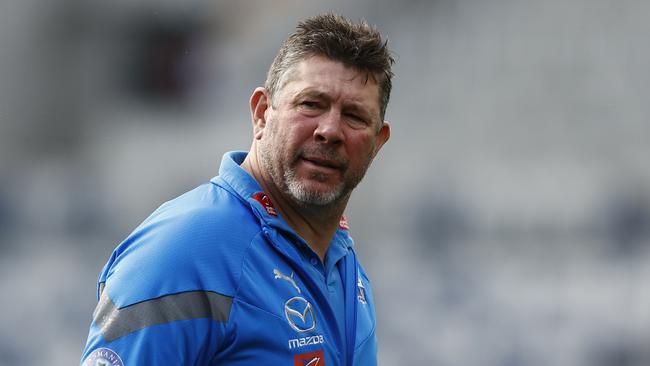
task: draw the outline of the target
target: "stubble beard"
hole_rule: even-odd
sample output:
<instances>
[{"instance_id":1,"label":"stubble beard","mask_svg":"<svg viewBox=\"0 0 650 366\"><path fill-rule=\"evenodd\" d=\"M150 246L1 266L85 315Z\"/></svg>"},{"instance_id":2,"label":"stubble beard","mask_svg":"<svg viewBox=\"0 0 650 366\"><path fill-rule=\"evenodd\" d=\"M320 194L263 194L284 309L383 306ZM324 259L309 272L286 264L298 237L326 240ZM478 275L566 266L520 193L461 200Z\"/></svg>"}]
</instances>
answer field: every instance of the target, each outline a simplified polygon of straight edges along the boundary
<instances>
[{"instance_id":1,"label":"stubble beard","mask_svg":"<svg viewBox=\"0 0 650 366\"><path fill-rule=\"evenodd\" d=\"M331 207L347 201L352 191L362 179L372 159L368 159L368 161L356 174L346 177L347 165L346 169L342 169L343 178L337 185L326 191L311 189L308 187L308 183L304 182L296 176L296 165L304 154L303 150L299 150L292 156L283 156L283 150L278 150L266 142L261 145L261 162L265 170L267 171L276 187L293 199L294 202L303 207L315 207L324 208L329 206ZM326 179L324 177L320 177L317 173L309 178L317 181ZM280 168L284 165L283 169Z\"/></svg>"},{"instance_id":2,"label":"stubble beard","mask_svg":"<svg viewBox=\"0 0 650 366\"><path fill-rule=\"evenodd\" d=\"M345 187L344 181L339 182L335 187L325 192L306 189L305 184L296 178L296 172L294 168L290 167L285 171L283 177L283 184L286 188L286 190L294 199L297 202L304 206L328 206L337 202L339 202L343 195ZM315 180L324 180L317 175L310 177Z\"/></svg>"}]
</instances>

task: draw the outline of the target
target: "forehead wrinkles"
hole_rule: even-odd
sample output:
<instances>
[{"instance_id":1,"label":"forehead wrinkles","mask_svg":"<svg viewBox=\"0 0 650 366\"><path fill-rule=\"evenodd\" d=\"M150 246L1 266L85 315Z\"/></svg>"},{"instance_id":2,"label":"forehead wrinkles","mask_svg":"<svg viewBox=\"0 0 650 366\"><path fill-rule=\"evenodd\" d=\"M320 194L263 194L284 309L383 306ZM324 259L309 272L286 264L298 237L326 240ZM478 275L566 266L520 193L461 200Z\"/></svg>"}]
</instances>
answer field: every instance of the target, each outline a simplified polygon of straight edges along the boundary
<instances>
[{"instance_id":1,"label":"forehead wrinkles","mask_svg":"<svg viewBox=\"0 0 650 366\"><path fill-rule=\"evenodd\" d=\"M305 81L305 84L293 87L283 88L278 94L278 102L282 104L285 103L294 103L303 98L312 98L334 103L340 102L343 108L360 112L373 119L379 119L379 97L371 92L368 94L367 89L361 88L363 92L358 94L352 93L346 93L350 88L344 83L330 82L318 83L319 79L305 80L300 77L299 73L294 72L292 76L286 79L286 86L293 82L298 82ZM359 83L367 86L369 78L362 74L356 74L349 78L343 78L344 81L354 82L355 79L359 79ZM373 90L378 94L378 87L375 83L376 88Z\"/></svg>"},{"instance_id":2,"label":"forehead wrinkles","mask_svg":"<svg viewBox=\"0 0 650 366\"><path fill-rule=\"evenodd\" d=\"M290 83L303 80L309 80L304 75L308 76L316 73L327 81L330 76L330 72L334 71L342 79L332 84L338 86L347 83L354 83L356 79L361 85L366 86L370 82L376 84L378 97L379 99L379 87L375 76L372 72L361 70L355 68L341 63L335 60L330 60L320 56L315 55L310 57L305 58L297 62L286 70L280 77L276 91L277 94L283 94L285 87ZM309 71L309 75L305 69L309 66L308 60L316 60L316 64L315 69ZM310 80L318 82L321 78L313 78ZM345 71L342 74L338 72L338 67ZM324 64L317 61L325 61L332 64ZM322 83L327 85L330 83ZM345 86L343 89L347 89Z\"/></svg>"}]
</instances>

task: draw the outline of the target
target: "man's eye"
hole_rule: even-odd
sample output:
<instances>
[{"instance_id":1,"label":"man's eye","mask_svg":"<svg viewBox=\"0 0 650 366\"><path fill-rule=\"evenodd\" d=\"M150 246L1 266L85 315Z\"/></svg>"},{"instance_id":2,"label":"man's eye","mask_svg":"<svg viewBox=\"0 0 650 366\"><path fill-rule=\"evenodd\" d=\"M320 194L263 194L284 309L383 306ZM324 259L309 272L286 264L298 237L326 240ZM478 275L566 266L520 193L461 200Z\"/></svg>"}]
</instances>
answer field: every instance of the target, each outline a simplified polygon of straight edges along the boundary
<instances>
[{"instance_id":1,"label":"man's eye","mask_svg":"<svg viewBox=\"0 0 650 366\"><path fill-rule=\"evenodd\" d=\"M318 103L313 101L303 101L302 103L301 101L301 106L302 106L309 109L314 109L318 107Z\"/></svg>"},{"instance_id":2,"label":"man's eye","mask_svg":"<svg viewBox=\"0 0 650 366\"><path fill-rule=\"evenodd\" d=\"M362 120L359 116L352 114L348 114L349 118L351 118L351 119L359 121Z\"/></svg>"},{"instance_id":3,"label":"man's eye","mask_svg":"<svg viewBox=\"0 0 650 366\"><path fill-rule=\"evenodd\" d=\"M347 116L348 118L356 123L366 123L365 119L359 116L360 115L352 114L347 114Z\"/></svg>"}]
</instances>

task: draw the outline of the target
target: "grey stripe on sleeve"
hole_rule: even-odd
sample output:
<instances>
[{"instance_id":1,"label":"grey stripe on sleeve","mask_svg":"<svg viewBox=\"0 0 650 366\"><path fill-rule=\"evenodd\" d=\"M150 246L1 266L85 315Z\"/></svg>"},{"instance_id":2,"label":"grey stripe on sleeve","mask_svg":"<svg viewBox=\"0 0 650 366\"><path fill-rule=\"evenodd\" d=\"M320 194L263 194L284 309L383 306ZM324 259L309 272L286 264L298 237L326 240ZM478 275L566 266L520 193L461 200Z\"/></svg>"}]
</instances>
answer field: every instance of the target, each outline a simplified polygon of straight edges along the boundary
<instances>
[{"instance_id":1,"label":"grey stripe on sleeve","mask_svg":"<svg viewBox=\"0 0 650 366\"><path fill-rule=\"evenodd\" d=\"M107 341L111 341L141 329L154 325L167 323L179 320L185 320L201 318L210 318L219 322L224 322L228 321L232 301L232 297L209 291L191 291L168 295L134 304L118 309L109 297L106 290L101 291L100 300L93 315L95 323L101 330L102 335Z\"/></svg>"}]
</instances>

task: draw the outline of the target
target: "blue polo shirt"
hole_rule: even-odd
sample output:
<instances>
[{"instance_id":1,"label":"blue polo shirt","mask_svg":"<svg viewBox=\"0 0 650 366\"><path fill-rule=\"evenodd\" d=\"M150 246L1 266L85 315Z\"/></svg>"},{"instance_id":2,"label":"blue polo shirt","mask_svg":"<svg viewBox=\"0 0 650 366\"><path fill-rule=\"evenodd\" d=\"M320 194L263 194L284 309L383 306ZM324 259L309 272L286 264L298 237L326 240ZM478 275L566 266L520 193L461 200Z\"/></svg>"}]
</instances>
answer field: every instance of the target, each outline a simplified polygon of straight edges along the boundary
<instances>
[{"instance_id":1,"label":"blue polo shirt","mask_svg":"<svg viewBox=\"0 0 650 366\"><path fill-rule=\"evenodd\" d=\"M98 279L98 301L82 358L81 365L249 365L256 364L279 365L376 365L375 315L370 282L356 258L347 224L343 221L330 243L324 262L284 220L255 180L239 166L246 157L246 152L231 152L224 155L218 176L209 182L161 206L115 249Z\"/></svg>"}]
</instances>

